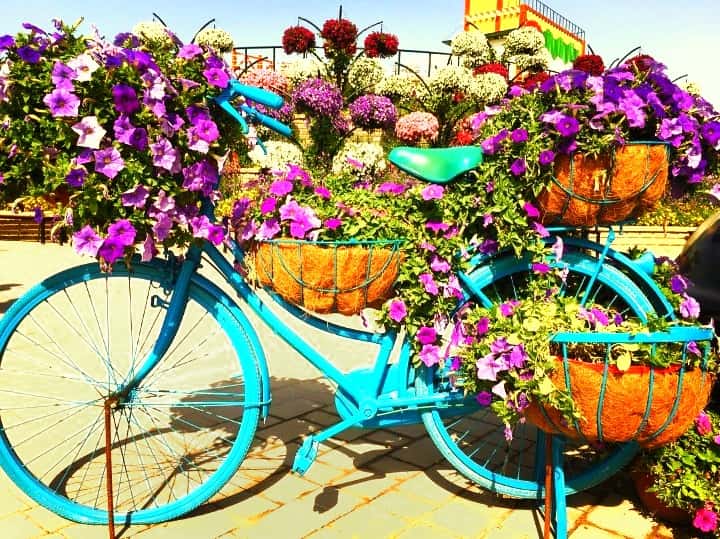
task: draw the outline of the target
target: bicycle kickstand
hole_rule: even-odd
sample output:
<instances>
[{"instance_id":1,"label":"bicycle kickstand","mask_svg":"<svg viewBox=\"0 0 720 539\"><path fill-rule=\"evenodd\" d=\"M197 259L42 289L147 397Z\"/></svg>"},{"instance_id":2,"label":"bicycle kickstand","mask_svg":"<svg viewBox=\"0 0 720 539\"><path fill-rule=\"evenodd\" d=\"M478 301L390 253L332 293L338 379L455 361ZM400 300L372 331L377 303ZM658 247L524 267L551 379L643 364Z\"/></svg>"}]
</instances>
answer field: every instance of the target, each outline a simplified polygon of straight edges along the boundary
<instances>
[{"instance_id":1,"label":"bicycle kickstand","mask_svg":"<svg viewBox=\"0 0 720 539\"><path fill-rule=\"evenodd\" d=\"M358 414L343 420L336 424L331 426L324 430L312 435L306 437L295 455L291 471L300 475L304 475L316 459L320 443L357 424L361 423L363 416Z\"/></svg>"}]
</instances>

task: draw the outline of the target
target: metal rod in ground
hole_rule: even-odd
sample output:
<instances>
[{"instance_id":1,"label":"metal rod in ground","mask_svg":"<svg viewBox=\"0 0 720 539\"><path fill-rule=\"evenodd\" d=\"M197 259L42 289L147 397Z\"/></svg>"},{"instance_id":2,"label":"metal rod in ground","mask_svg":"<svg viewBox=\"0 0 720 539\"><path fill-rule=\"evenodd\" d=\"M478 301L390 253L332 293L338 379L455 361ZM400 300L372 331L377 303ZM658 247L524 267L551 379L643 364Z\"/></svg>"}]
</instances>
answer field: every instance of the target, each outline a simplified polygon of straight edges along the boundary
<instances>
[{"instance_id":1,"label":"metal rod in ground","mask_svg":"<svg viewBox=\"0 0 720 539\"><path fill-rule=\"evenodd\" d=\"M553 507L553 456L552 452L553 446L553 436L549 434L545 436L545 500L544 523L544 539L549 539L552 537L551 526Z\"/></svg>"},{"instance_id":2,"label":"metal rod in ground","mask_svg":"<svg viewBox=\"0 0 720 539\"><path fill-rule=\"evenodd\" d=\"M110 539L115 539L114 514L113 487L112 480L112 461L111 457L112 447L111 416L111 409L110 402L106 401L104 407L105 444L106 478L106 489L108 520L108 530Z\"/></svg>"}]
</instances>

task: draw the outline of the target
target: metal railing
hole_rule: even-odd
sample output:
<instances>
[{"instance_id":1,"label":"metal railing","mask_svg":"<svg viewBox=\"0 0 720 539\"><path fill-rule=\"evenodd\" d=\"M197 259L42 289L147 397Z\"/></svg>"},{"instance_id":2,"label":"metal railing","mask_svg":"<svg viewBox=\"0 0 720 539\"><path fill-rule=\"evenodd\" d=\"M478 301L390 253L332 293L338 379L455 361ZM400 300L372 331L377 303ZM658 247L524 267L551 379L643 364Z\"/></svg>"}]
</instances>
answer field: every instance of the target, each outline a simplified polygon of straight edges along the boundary
<instances>
[{"instance_id":1,"label":"metal railing","mask_svg":"<svg viewBox=\"0 0 720 539\"><path fill-rule=\"evenodd\" d=\"M387 59L383 62L393 73L398 74L402 71L403 66L409 66L420 74L431 75L433 71L439 67L455 63L459 64L459 59L455 57L449 52L431 51L411 49L399 49L395 57ZM233 51L236 57L236 68L242 71L246 70L254 64L261 64L265 66L269 63L271 68L278 69L283 62L291 61L299 56L295 55L287 55L281 46L271 45L267 46L247 46L235 47ZM237 60L239 56L241 61Z\"/></svg>"},{"instance_id":2,"label":"metal railing","mask_svg":"<svg viewBox=\"0 0 720 539\"><path fill-rule=\"evenodd\" d=\"M522 0L521 3L526 5L554 23L566 29L583 40L585 40L585 31L580 27L539 0Z\"/></svg>"}]
</instances>

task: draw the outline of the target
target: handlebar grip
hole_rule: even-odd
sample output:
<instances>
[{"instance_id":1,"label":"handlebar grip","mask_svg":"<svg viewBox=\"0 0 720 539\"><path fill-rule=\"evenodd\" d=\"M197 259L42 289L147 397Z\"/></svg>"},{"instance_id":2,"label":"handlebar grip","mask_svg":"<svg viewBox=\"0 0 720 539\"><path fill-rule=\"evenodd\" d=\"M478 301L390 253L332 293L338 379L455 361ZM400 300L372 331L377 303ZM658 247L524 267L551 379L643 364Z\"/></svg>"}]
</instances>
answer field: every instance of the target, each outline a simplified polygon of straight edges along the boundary
<instances>
[{"instance_id":1,"label":"handlebar grip","mask_svg":"<svg viewBox=\"0 0 720 539\"><path fill-rule=\"evenodd\" d=\"M246 105L241 105L240 107L248 116L251 120L259 123L289 138L292 137L292 129L283 123L273 118L259 112L253 108Z\"/></svg>"},{"instance_id":2,"label":"handlebar grip","mask_svg":"<svg viewBox=\"0 0 720 539\"><path fill-rule=\"evenodd\" d=\"M283 99L280 95L262 88L246 85L239 82L234 79L230 81L229 86L234 95L241 95L250 100L264 105L271 108L277 109L283 106Z\"/></svg>"}]
</instances>

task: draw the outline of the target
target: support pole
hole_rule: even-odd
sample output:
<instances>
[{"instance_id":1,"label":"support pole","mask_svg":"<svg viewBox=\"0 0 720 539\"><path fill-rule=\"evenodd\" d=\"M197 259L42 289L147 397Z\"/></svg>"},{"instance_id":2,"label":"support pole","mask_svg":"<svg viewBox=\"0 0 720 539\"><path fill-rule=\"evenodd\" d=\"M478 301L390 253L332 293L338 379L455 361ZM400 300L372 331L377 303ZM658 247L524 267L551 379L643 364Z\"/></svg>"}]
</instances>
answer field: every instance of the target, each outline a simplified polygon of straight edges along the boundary
<instances>
[{"instance_id":1,"label":"support pole","mask_svg":"<svg viewBox=\"0 0 720 539\"><path fill-rule=\"evenodd\" d=\"M111 412L111 404L109 399L105 401L104 408L105 444L106 484L107 509L108 513L108 530L110 539L115 539L114 514L113 486L112 479L112 460L111 456L112 448Z\"/></svg>"}]
</instances>

